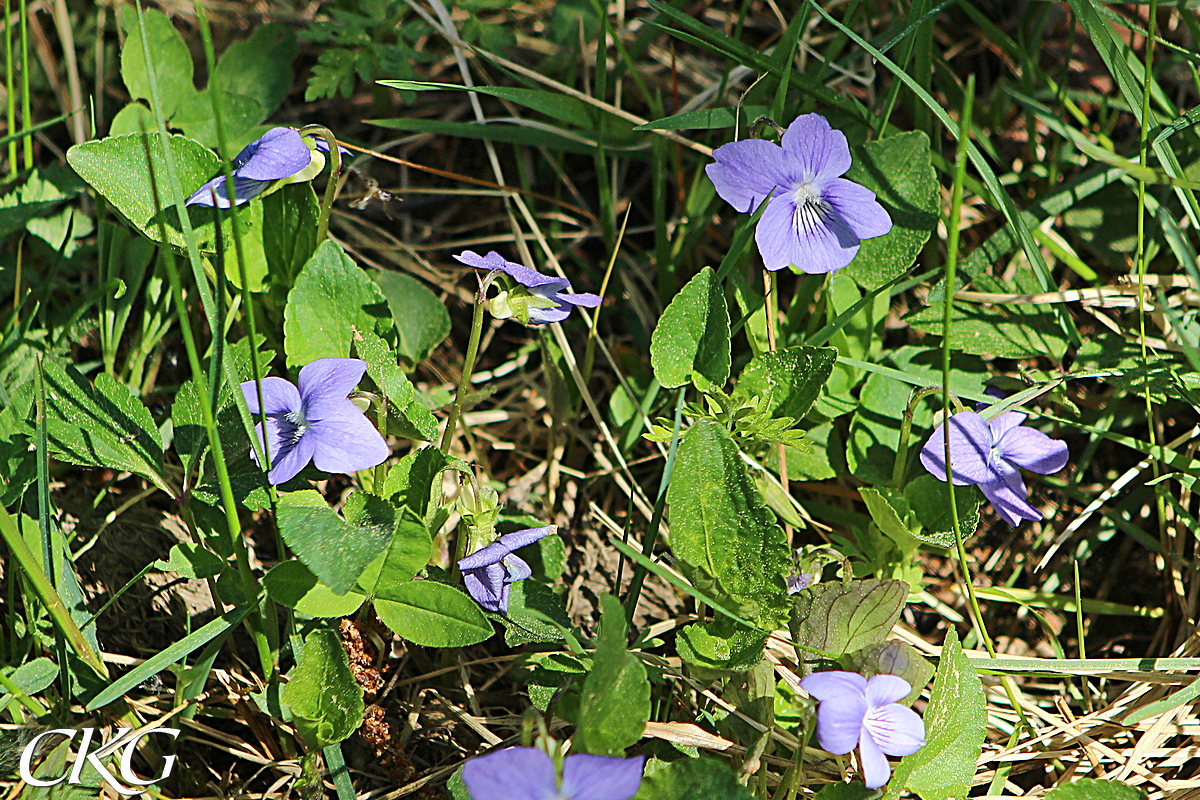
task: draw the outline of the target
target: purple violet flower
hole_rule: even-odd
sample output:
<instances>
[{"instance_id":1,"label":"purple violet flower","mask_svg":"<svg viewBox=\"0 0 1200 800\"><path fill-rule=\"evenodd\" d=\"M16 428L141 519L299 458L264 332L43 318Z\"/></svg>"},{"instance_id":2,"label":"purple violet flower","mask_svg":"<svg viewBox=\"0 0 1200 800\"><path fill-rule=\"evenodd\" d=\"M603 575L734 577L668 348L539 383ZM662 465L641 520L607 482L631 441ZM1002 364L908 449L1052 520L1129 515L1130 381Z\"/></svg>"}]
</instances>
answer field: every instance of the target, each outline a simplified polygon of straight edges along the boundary
<instances>
[{"instance_id":1,"label":"purple violet flower","mask_svg":"<svg viewBox=\"0 0 1200 800\"><path fill-rule=\"evenodd\" d=\"M534 747L510 747L468 760L461 771L472 800L627 800L637 794L642 778L645 757L621 758L581 754L568 755L564 760L560 784L552 759L544 752Z\"/></svg>"},{"instance_id":2,"label":"purple violet flower","mask_svg":"<svg viewBox=\"0 0 1200 800\"><path fill-rule=\"evenodd\" d=\"M840 671L827 671L812 674L801 680L801 687L819 701L817 713L817 736L821 748L832 754L844 755L858 747L865 786L872 789L882 787L890 779L891 768L886 756L906 756L916 752L926 743L924 721L912 709L897 703L911 692L911 684L897 675L879 674L867 679L859 673Z\"/></svg>"},{"instance_id":3,"label":"purple violet flower","mask_svg":"<svg viewBox=\"0 0 1200 800\"><path fill-rule=\"evenodd\" d=\"M361 380L367 365L362 360L346 358L325 358L313 361L303 367L299 374L299 388L283 378L267 377L261 380L267 436L266 442L271 465L267 480L275 486L294 478L311 460L319 470L332 473L350 473L376 466L390 456L390 449L378 431L347 396ZM255 381L246 381L240 385L251 414L261 413ZM263 422L255 426L259 440L263 441ZM259 464L258 450L251 448L251 458Z\"/></svg>"},{"instance_id":4,"label":"purple violet flower","mask_svg":"<svg viewBox=\"0 0 1200 800\"><path fill-rule=\"evenodd\" d=\"M840 177L851 167L851 156L845 135L831 127L822 115L814 113L796 117L781 137L782 146L760 139L747 139L723 145L712 152L715 162L705 168L719 195L741 213L753 212L769 195L771 199L756 228L756 241L767 270L777 270L793 265L810 274L831 273L848 265L857 255L861 240L884 235L892 228L892 220L870 189Z\"/></svg>"},{"instance_id":5,"label":"purple violet flower","mask_svg":"<svg viewBox=\"0 0 1200 800\"><path fill-rule=\"evenodd\" d=\"M978 485L1000 516L1011 526L1018 526L1022 519L1039 520L1044 516L1026 500L1027 491L1018 466L1043 475L1060 471L1069 459L1068 445L1037 430L1020 425L1028 415L1018 412L1007 412L987 422L976 412L961 411L950 417L950 447L951 467L955 485ZM947 479L945 460L945 425L938 427L922 449L921 462L932 475L942 481Z\"/></svg>"},{"instance_id":6,"label":"purple violet flower","mask_svg":"<svg viewBox=\"0 0 1200 800\"><path fill-rule=\"evenodd\" d=\"M524 288L500 293L488 302L492 315L498 319L514 317L525 325L534 325L561 322L569 316L572 306L594 308L600 305L603 299L592 293L573 293L568 280L543 275L535 270L506 260L493 250L483 257L472 251L465 251L453 257L460 262L478 269L503 272Z\"/></svg>"},{"instance_id":7,"label":"purple violet flower","mask_svg":"<svg viewBox=\"0 0 1200 800\"><path fill-rule=\"evenodd\" d=\"M462 559L458 563L467 591L484 609L494 612L507 613L512 583L528 578L533 573L527 563L513 553L517 550L556 532L556 526L550 525L545 527L526 529L503 535L497 540Z\"/></svg>"},{"instance_id":8,"label":"purple violet flower","mask_svg":"<svg viewBox=\"0 0 1200 800\"><path fill-rule=\"evenodd\" d=\"M319 155L320 161L312 175L306 173L315 160L314 154L298 131L285 127L275 127L243 149L232 161L234 184L234 205L240 205L260 195L278 181L302 175L298 180L311 179L324 165L324 155ZM186 205L214 206L213 193L220 208L230 208L225 174L221 174L203 185L188 198Z\"/></svg>"}]
</instances>

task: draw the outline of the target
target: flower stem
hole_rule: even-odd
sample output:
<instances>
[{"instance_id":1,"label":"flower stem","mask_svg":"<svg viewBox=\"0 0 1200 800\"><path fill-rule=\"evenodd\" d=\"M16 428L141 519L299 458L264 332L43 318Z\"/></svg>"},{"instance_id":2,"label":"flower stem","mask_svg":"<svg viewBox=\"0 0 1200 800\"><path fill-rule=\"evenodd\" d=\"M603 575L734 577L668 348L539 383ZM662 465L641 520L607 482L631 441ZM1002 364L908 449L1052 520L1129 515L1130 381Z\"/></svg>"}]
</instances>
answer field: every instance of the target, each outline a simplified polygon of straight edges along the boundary
<instances>
[{"instance_id":1,"label":"flower stem","mask_svg":"<svg viewBox=\"0 0 1200 800\"><path fill-rule=\"evenodd\" d=\"M977 635L991 658L996 658L996 650L986 627L974 588L965 550L954 488L951 457L950 422L951 396L949 387L951 362L950 337L959 243L958 218L962 203L975 85L973 73L968 78L960 121L959 137L948 227L946 274L944 281L945 291L945 304L943 333L942 390L946 418L943 426L947 487L957 554L972 619ZM1030 727L1011 680L1005 675L1002 682L1010 703L1023 725Z\"/></svg>"},{"instance_id":2,"label":"flower stem","mask_svg":"<svg viewBox=\"0 0 1200 800\"><path fill-rule=\"evenodd\" d=\"M440 447L443 455L448 454L460 419L463 399L470 386L470 381L478 353L484 318L484 303L483 288L481 287L476 294L470 337L464 360L462 371Z\"/></svg>"},{"instance_id":3,"label":"flower stem","mask_svg":"<svg viewBox=\"0 0 1200 800\"><path fill-rule=\"evenodd\" d=\"M958 558L960 564L971 613L977 634L991 656L995 658L995 650L984 624L967 561L953 481L953 466L951 462L950 395L951 339L952 316L959 242L959 230L957 216L962 204L968 144L970 136L970 122L974 92L974 75L969 77L960 121L959 139L948 224L948 231L943 328L942 391L946 418L943 426L947 489Z\"/></svg>"},{"instance_id":4,"label":"flower stem","mask_svg":"<svg viewBox=\"0 0 1200 800\"><path fill-rule=\"evenodd\" d=\"M903 488L903 481L907 468L909 442L911 435L911 430L917 404L926 397L939 391L939 387L933 386L920 389L914 389L903 413L893 472L892 485L898 489Z\"/></svg>"},{"instance_id":5,"label":"flower stem","mask_svg":"<svg viewBox=\"0 0 1200 800\"><path fill-rule=\"evenodd\" d=\"M317 135L325 140L329 148L328 156L330 168L330 174L320 206L317 235L318 244L327 238L329 218L334 200L338 189L338 177L341 167L341 159L339 145L334 135L328 128L318 125L307 125L299 131L303 135Z\"/></svg>"}]
</instances>

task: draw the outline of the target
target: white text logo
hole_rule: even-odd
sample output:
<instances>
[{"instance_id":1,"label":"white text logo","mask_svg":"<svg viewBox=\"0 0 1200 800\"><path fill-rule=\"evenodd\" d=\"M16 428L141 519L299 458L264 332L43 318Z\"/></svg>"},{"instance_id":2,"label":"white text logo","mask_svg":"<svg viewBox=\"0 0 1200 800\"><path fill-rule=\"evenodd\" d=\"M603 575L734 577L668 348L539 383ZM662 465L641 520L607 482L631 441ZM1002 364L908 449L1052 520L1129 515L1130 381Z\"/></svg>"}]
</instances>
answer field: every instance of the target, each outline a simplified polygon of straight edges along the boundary
<instances>
[{"instance_id":1,"label":"white text logo","mask_svg":"<svg viewBox=\"0 0 1200 800\"><path fill-rule=\"evenodd\" d=\"M119 728L113 741L104 744L93 727L78 729L55 729L42 732L31 740L22 752L19 767L20 778L31 786L48 787L57 785L65 781L68 785L80 785L84 765L91 764L103 781L123 796L133 796L142 793L145 789L129 787L149 787L164 780L171 774L177 756L169 755L164 758L162 774L150 780L143 780L132 769L132 759L139 741L144 737L155 734L165 734L177 739L180 729L156 728L132 732L132 728ZM39 742L53 736L62 736L72 742L79 733L83 733L70 772L55 779L43 779L34 777L31 772L31 762L39 752ZM111 774L100 759L113 753L120 748L124 748L119 760L119 772L124 785Z\"/></svg>"}]
</instances>

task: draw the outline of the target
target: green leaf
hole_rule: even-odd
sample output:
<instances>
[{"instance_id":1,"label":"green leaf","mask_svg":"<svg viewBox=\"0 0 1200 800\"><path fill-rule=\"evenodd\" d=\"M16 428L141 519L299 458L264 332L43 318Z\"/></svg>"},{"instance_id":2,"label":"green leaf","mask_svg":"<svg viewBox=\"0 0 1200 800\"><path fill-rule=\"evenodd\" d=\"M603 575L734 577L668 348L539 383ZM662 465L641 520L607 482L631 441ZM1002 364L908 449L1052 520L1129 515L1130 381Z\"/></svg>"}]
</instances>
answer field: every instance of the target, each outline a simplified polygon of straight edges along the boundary
<instances>
[{"instance_id":1,"label":"green leaf","mask_svg":"<svg viewBox=\"0 0 1200 800\"><path fill-rule=\"evenodd\" d=\"M343 48L329 48L320 53L318 63L313 66L305 94L305 101L310 102L323 98L331 98L340 92L343 96L348 97L352 94L356 83L356 68L358 57L355 51Z\"/></svg>"},{"instance_id":2,"label":"green leaf","mask_svg":"<svg viewBox=\"0 0 1200 800\"><path fill-rule=\"evenodd\" d=\"M187 44L166 15L156 9L146 9L143 13L148 48L164 117L170 119L195 93L193 81L193 60ZM121 8L121 19L125 34L125 43L121 52L121 75L131 97L151 101L151 92L137 11L131 4Z\"/></svg>"},{"instance_id":3,"label":"green leaf","mask_svg":"<svg viewBox=\"0 0 1200 800\"><path fill-rule=\"evenodd\" d=\"M723 617L710 622L685 626L677 634L676 645L679 656L686 662L705 668L740 672L752 669L762 661L762 654L768 638L767 633L748 629Z\"/></svg>"},{"instance_id":4,"label":"green leaf","mask_svg":"<svg viewBox=\"0 0 1200 800\"><path fill-rule=\"evenodd\" d=\"M935 670L932 664L919 653L914 647L903 641L893 639L884 642L868 646L851 654L846 660L846 665L850 671L858 672L868 678L878 674L891 674L899 676L906 680L912 688L910 694L900 702L910 706L919 696L934 674Z\"/></svg>"},{"instance_id":5,"label":"green leaf","mask_svg":"<svg viewBox=\"0 0 1200 800\"><path fill-rule=\"evenodd\" d=\"M849 784L841 783L829 784L814 796L814 800L869 800L875 797L877 790L867 789L862 782L857 780Z\"/></svg>"},{"instance_id":6,"label":"green leaf","mask_svg":"<svg viewBox=\"0 0 1200 800\"><path fill-rule=\"evenodd\" d=\"M69 463L131 471L146 478L165 491L170 491L163 478L163 447L157 428L149 411L127 388L105 372L98 376L94 387L71 365L56 358L48 358L43 362L47 399L47 428L52 452Z\"/></svg>"},{"instance_id":7,"label":"green leaf","mask_svg":"<svg viewBox=\"0 0 1200 800\"><path fill-rule=\"evenodd\" d=\"M158 134L133 133L79 144L69 148L67 155L68 163L81 177L107 200L144 235L156 241L160 238L157 216L164 208L171 243L182 246L183 241L167 185L167 171L161 139ZM181 135L172 135L168 138L178 173L181 187L186 192L203 184L218 172L220 160L200 143ZM198 224L213 217L210 209L208 214L200 211L193 212L193 222ZM151 174L157 181L160 203L155 203Z\"/></svg>"},{"instance_id":8,"label":"green leaf","mask_svg":"<svg viewBox=\"0 0 1200 800\"><path fill-rule=\"evenodd\" d=\"M408 453L389 469L381 494L394 504L407 506L421 518L427 518L435 491L440 498L440 477L447 461L437 447L425 447Z\"/></svg>"},{"instance_id":9,"label":"green leaf","mask_svg":"<svg viewBox=\"0 0 1200 800\"><path fill-rule=\"evenodd\" d=\"M10 403L0 412L0 506L8 507L18 502L25 490L36 478L36 460L30 446L36 441L34 427L28 422L32 411L34 383L26 381L21 386L8 387Z\"/></svg>"},{"instance_id":10,"label":"green leaf","mask_svg":"<svg viewBox=\"0 0 1200 800\"><path fill-rule=\"evenodd\" d=\"M381 588L374 604L378 616L391 631L417 645L429 647L463 647L483 641L493 635L493 628L475 601L458 589L433 580L413 580L396 586Z\"/></svg>"},{"instance_id":11,"label":"green leaf","mask_svg":"<svg viewBox=\"0 0 1200 800\"><path fill-rule=\"evenodd\" d=\"M625 749L641 739L650 714L650 686L644 666L638 658L626 649L626 628L623 605L609 593L601 597L602 614L592 669L583 684L575 740L576 745L581 751L597 755L622 756Z\"/></svg>"},{"instance_id":12,"label":"green leaf","mask_svg":"<svg viewBox=\"0 0 1200 800\"><path fill-rule=\"evenodd\" d=\"M364 707L362 691L350 670L347 655L335 633L328 630L317 630L308 636L299 655L297 664L281 694L281 699L290 707L294 723L308 745L315 747L325 747L342 741L355 732L362 723Z\"/></svg>"},{"instance_id":13,"label":"green leaf","mask_svg":"<svg viewBox=\"0 0 1200 800\"><path fill-rule=\"evenodd\" d=\"M427 359L436 346L450 334L451 324L449 314L443 302L421 282L406 274L395 272L375 272L373 277L387 299L399 338L397 352L412 368Z\"/></svg>"},{"instance_id":14,"label":"green leaf","mask_svg":"<svg viewBox=\"0 0 1200 800\"><path fill-rule=\"evenodd\" d=\"M545 621L542 616L549 617L564 628L572 627L562 598L545 585L536 580L528 579L512 584L507 614L495 615L505 628L505 644L511 648L528 643L560 642L564 639L560 629Z\"/></svg>"},{"instance_id":15,"label":"green leaf","mask_svg":"<svg viewBox=\"0 0 1200 800\"><path fill-rule=\"evenodd\" d=\"M301 366L319 358L349 356L351 343L357 332L370 332L384 338L394 326L382 292L334 241L328 240L319 246L303 268L288 296L284 325L286 360L290 367Z\"/></svg>"},{"instance_id":16,"label":"green leaf","mask_svg":"<svg viewBox=\"0 0 1200 800\"><path fill-rule=\"evenodd\" d=\"M316 231L319 214L319 205L310 181L287 185L263 198L263 246L271 284L285 292L290 291L298 274L312 256L316 246Z\"/></svg>"},{"instance_id":17,"label":"green leaf","mask_svg":"<svg viewBox=\"0 0 1200 800\"><path fill-rule=\"evenodd\" d=\"M331 588L322 583L299 560L289 560L277 564L262 579L269 596L278 603L308 617L321 618L343 617L354 613L366 599L362 594L351 592L341 595L336 594Z\"/></svg>"},{"instance_id":18,"label":"green leaf","mask_svg":"<svg viewBox=\"0 0 1200 800\"><path fill-rule=\"evenodd\" d=\"M7 666L3 668L6 676L26 694L32 696L43 691L53 684L59 673L58 667L51 659L44 657L39 657L18 666L14 669Z\"/></svg>"},{"instance_id":19,"label":"green leaf","mask_svg":"<svg viewBox=\"0 0 1200 800\"><path fill-rule=\"evenodd\" d=\"M844 177L873 190L893 221L892 230L884 236L863 240L859 252L845 272L867 290L883 286L910 268L937 224L940 211L940 196L936 176L931 163L930 144L925 132L913 131L866 143L854 149L852 166Z\"/></svg>"},{"instance_id":20,"label":"green leaf","mask_svg":"<svg viewBox=\"0 0 1200 800\"><path fill-rule=\"evenodd\" d=\"M967 796L971 788L976 766L986 735L987 716L986 703L980 679L963 653L955 630L948 629L930 701L924 715L927 742L923 748L903 759L891 778L884 800L896 800L905 789L915 792L924 800L948 800Z\"/></svg>"},{"instance_id":21,"label":"green leaf","mask_svg":"<svg viewBox=\"0 0 1200 800\"><path fill-rule=\"evenodd\" d=\"M180 129L185 135L215 150L219 145L211 89L194 93L171 119L171 127ZM263 119L267 113L262 104L254 98L222 90L216 90L220 92L219 99L226 135L233 139L242 139L247 131ZM236 149L230 156L236 155ZM190 189L185 185L185 191Z\"/></svg>"},{"instance_id":22,"label":"green leaf","mask_svg":"<svg viewBox=\"0 0 1200 800\"><path fill-rule=\"evenodd\" d=\"M705 757L695 758L682 758L648 771L634 800L696 800L700 798L707 800L754 800L754 795L738 782L736 775L724 762Z\"/></svg>"},{"instance_id":23,"label":"green leaf","mask_svg":"<svg viewBox=\"0 0 1200 800\"><path fill-rule=\"evenodd\" d=\"M953 548L956 542L946 482L940 481L928 474L922 474L909 482L904 491L904 496L922 527L920 531L913 534L924 543L938 547ZM979 523L980 491L972 486L961 486L954 489L961 534L964 541L974 535Z\"/></svg>"},{"instance_id":24,"label":"green leaf","mask_svg":"<svg viewBox=\"0 0 1200 800\"><path fill-rule=\"evenodd\" d=\"M358 331L354 343L354 353L368 363L367 372L389 404L389 420L397 422L402 429L396 432L409 438L433 441L438 435L437 422L431 412L416 396L416 390L397 363L396 355L389 345L371 331Z\"/></svg>"},{"instance_id":25,"label":"green leaf","mask_svg":"<svg viewBox=\"0 0 1200 800\"><path fill-rule=\"evenodd\" d=\"M355 509L347 500L347 516L359 511L357 524L342 520L317 491L304 490L287 494L279 499L277 521L281 537L310 571L337 594L343 595L350 590L369 564L387 548L392 535L393 522L385 510L390 508L379 497L368 502L366 493L358 492L351 496L351 500L360 495Z\"/></svg>"},{"instance_id":26,"label":"green leaf","mask_svg":"<svg viewBox=\"0 0 1200 800\"><path fill-rule=\"evenodd\" d=\"M109 127L109 137L116 137L128 134L149 132L157 130L157 123L150 109L142 102L135 100L124 106L114 117Z\"/></svg>"},{"instance_id":27,"label":"green leaf","mask_svg":"<svg viewBox=\"0 0 1200 800\"><path fill-rule=\"evenodd\" d=\"M433 545L429 530L421 519L417 518L412 510L404 507L397 509L398 515L391 540L386 550L377 557L363 572L358 581L358 586L369 595L393 586L397 586L409 581L427 565L432 555Z\"/></svg>"},{"instance_id":28,"label":"green leaf","mask_svg":"<svg viewBox=\"0 0 1200 800\"><path fill-rule=\"evenodd\" d=\"M173 424L174 446L189 474L194 469L196 460L208 449L209 442L203 419L197 387L194 378L182 384L176 393L171 409L171 419ZM226 454L234 454L244 449L248 451L250 444L233 396L234 387L222 385L219 400L219 406L215 411L217 424L222 446Z\"/></svg>"},{"instance_id":29,"label":"green leaf","mask_svg":"<svg viewBox=\"0 0 1200 800\"><path fill-rule=\"evenodd\" d=\"M711 267L705 267L673 298L660 319L652 335L651 360L655 375L663 387L673 388L687 384L697 373L714 386L721 387L727 382L730 370L730 327L725 297Z\"/></svg>"},{"instance_id":30,"label":"green leaf","mask_svg":"<svg viewBox=\"0 0 1200 800\"><path fill-rule=\"evenodd\" d=\"M751 360L740 377L734 393L735 398L759 398L759 409L769 411L772 417L803 418L819 395L831 373L838 354L836 349L802 346L760 353Z\"/></svg>"},{"instance_id":31,"label":"green leaf","mask_svg":"<svg viewBox=\"0 0 1200 800\"><path fill-rule=\"evenodd\" d=\"M851 427L847 463L855 477L868 484L879 485L890 484L902 419L914 386L884 374L872 373L863 385ZM889 358L898 369L908 375L941 384L941 351L936 349L907 346L889 352ZM955 353L951 362L950 391L956 394L982 394L989 373L986 364L979 358ZM932 422L933 401L927 399L915 407L913 422L914 438ZM909 464L915 464L917 456L910 451ZM909 444L919 449L921 443L918 439Z\"/></svg>"},{"instance_id":32,"label":"green leaf","mask_svg":"<svg viewBox=\"0 0 1200 800\"><path fill-rule=\"evenodd\" d=\"M950 348L964 353L1011 358L1020 358L1047 355L1056 361L1060 360L1067 349L1068 341L1057 323L1052 306L1023 304L986 304L959 300L954 302L951 323ZM941 336L944 329L944 307L938 304L923 309L904 318L905 322L920 331ZM1025 275L1026 281L1013 286L987 275L976 277L974 289L981 292L1003 293L1037 291L1037 281L1030 275Z\"/></svg>"},{"instance_id":33,"label":"green leaf","mask_svg":"<svg viewBox=\"0 0 1200 800\"><path fill-rule=\"evenodd\" d=\"M292 65L297 53L296 37L290 26L282 22L275 22L257 28L250 38L229 45L221 56L210 80L209 86L255 99L264 110L264 117L273 112L282 102L294 81Z\"/></svg>"},{"instance_id":34,"label":"green leaf","mask_svg":"<svg viewBox=\"0 0 1200 800\"><path fill-rule=\"evenodd\" d=\"M788 603L783 575L789 572L791 563L782 531L749 478L736 446L723 426L709 420L700 420L686 432L679 447L673 477L668 490L671 530L670 547L691 581L703 592L716 587L742 604L743 616L762 621L778 621Z\"/></svg>"},{"instance_id":35,"label":"green leaf","mask_svg":"<svg viewBox=\"0 0 1200 800\"><path fill-rule=\"evenodd\" d=\"M192 543L180 543L171 547L167 560L156 560L153 565L158 569L177 573L189 579L206 579L218 576L226 569L226 562L210 550Z\"/></svg>"},{"instance_id":36,"label":"green leaf","mask_svg":"<svg viewBox=\"0 0 1200 800\"><path fill-rule=\"evenodd\" d=\"M1045 800L1146 800L1147 794L1144 789L1113 781L1085 778L1081 778L1069 784L1056 787L1044 795Z\"/></svg>"},{"instance_id":37,"label":"green leaf","mask_svg":"<svg viewBox=\"0 0 1200 800\"><path fill-rule=\"evenodd\" d=\"M878 488L868 487L861 487L859 491L874 522L885 535L893 541L904 554L910 554L916 550L918 543L912 532L912 526L909 521L910 509L908 502L898 491L885 487Z\"/></svg>"},{"instance_id":38,"label":"green leaf","mask_svg":"<svg viewBox=\"0 0 1200 800\"><path fill-rule=\"evenodd\" d=\"M818 584L793 595L794 605L789 626L795 643L838 656L848 654L884 640L898 619L905 605L909 588L904 581L885 579L869 579ZM802 666L813 661L815 657L797 646L798 660Z\"/></svg>"}]
</instances>

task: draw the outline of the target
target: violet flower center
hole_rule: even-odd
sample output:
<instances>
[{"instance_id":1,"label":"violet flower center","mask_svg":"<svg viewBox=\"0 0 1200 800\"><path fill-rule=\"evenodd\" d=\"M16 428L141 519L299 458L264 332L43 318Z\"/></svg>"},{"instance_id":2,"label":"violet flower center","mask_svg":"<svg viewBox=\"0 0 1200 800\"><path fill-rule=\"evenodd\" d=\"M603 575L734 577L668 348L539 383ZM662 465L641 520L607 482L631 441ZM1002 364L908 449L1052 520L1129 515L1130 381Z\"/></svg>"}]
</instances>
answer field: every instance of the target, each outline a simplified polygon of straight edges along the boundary
<instances>
[{"instance_id":1,"label":"violet flower center","mask_svg":"<svg viewBox=\"0 0 1200 800\"><path fill-rule=\"evenodd\" d=\"M283 443L283 452L280 456L290 451L302 438L310 427L302 408L276 415L279 436Z\"/></svg>"},{"instance_id":2,"label":"violet flower center","mask_svg":"<svg viewBox=\"0 0 1200 800\"><path fill-rule=\"evenodd\" d=\"M793 216L793 223L796 233L801 236L805 236L818 227L823 224L831 209L829 204L822 196L820 188L811 182L804 182L795 186L790 193L796 209Z\"/></svg>"}]
</instances>

